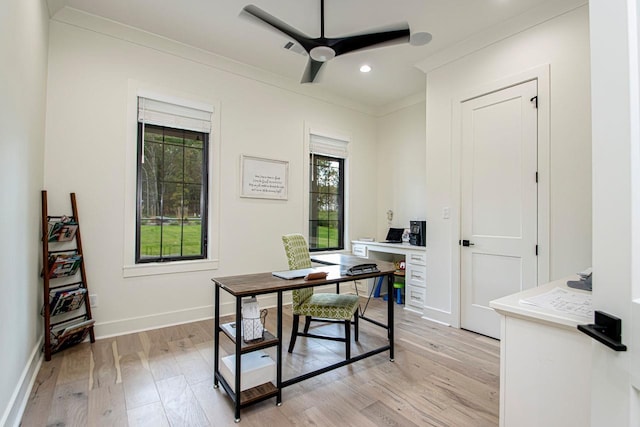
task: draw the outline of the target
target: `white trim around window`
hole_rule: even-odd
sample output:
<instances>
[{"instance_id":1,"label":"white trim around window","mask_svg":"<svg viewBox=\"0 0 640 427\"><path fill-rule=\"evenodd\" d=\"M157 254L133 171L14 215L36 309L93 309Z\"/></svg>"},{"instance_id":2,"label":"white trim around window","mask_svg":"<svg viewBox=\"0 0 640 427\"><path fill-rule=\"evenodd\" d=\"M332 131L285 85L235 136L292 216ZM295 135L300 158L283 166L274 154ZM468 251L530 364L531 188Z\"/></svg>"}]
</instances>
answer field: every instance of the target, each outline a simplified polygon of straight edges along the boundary
<instances>
[{"instance_id":1,"label":"white trim around window","mask_svg":"<svg viewBox=\"0 0 640 427\"><path fill-rule=\"evenodd\" d=\"M344 251L350 246L349 228L350 208L350 189L349 145L353 138L347 134L349 133L325 129L305 123L304 128L304 146L302 159L304 178L303 194L306 199L304 203L302 226L303 233L308 241L309 221L309 176L310 172L309 167L309 156L313 153L336 157L344 159Z\"/></svg>"},{"instance_id":2,"label":"white trim around window","mask_svg":"<svg viewBox=\"0 0 640 427\"><path fill-rule=\"evenodd\" d=\"M338 139L317 134L312 131L309 135L309 152L314 154L323 155L336 158L347 159L349 154L348 146L349 142L348 140Z\"/></svg>"},{"instance_id":3,"label":"white trim around window","mask_svg":"<svg viewBox=\"0 0 640 427\"><path fill-rule=\"evenodd\" d=\"M129 80L127 103L126 145L124 223L123 278L173 273L191 272L217 269L219 264L219 247L220 153L220 107L218 102L200 99L189 94L176 94L171 90L163 88L153 87L134 80ZM202 260L191 260L156 263L135 264L136 198L138 100L139 97L159 101L177 106L178 110L211 112L209 139L209 170L208 243L207 258ZM208 125L203 121L191 123L199 126ZM154 117L161 117L154 112Z\"/></svg>"}]
</instances>

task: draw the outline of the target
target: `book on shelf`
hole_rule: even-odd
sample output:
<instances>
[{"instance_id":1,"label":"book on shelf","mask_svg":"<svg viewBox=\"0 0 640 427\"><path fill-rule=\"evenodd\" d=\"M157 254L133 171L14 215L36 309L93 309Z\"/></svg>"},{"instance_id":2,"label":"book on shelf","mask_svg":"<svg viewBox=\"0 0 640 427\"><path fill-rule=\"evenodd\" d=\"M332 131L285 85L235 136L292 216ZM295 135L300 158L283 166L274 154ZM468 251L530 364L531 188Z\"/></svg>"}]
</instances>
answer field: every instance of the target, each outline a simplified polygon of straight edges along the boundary
<instances>
[{"instance_id":1,"label":"book on shelf","mask_svg":"<svg viewBox=\"0 0 640 427\"><path fill-rule=\"evenodd\" d=\"M72 323L63 323L51 329L50 335L51 351L54 352L75 344L79 343L85 340L91 328L95 322L93 319L88 319L80 322Z\"/></svg>"},{"instance_id":2,"label":"book on shelf","mask_svg":"<svg viewBox=\"0 0 640 427\"><path fill-rule=\"evenodd\" d=\"M48 265L48 270L49 278L56 278L70 276L75 274L80 266L82 261L82 255L73 253L74 254L53 254L49 256Z\"/></svg>"},{"instance_id":3,"label":"book on shelf","mask_svg":"<svg viewBox=\"0 0 640 427\"><path fill-rule=\"evenodd\" d=\"M220 325L221 329L225 331L229 337L231 337L235 338L236 336L236 326L235 322L228 322L230 323L225 323Z\"/></svg>"},{"instance_id":4,"label":"book on shelf","mask_svg":"<svg viewBox=\"0 0 640 427\"><path fill-rule=\"evenodd\" d=\"M87 289L77 284L73 285L67 286L61 288L57 288L50 291L49 298L50 315L53 316L78 309L82 306L85 300L85 296Z\"/></svg>"},{"instance_id":5,"label":"book on shelf","mask_svg":"<svg viewBox=\"0 0 640 427\"><path fill-rule=\"evenodd\" d=\"M74 221L70 220L65 217L61 221L51 222L49 223L48 238L48 242L61 242L70 241L74 238L76 233L78 229L78 224Z\"/></svg>"}]
</instances>

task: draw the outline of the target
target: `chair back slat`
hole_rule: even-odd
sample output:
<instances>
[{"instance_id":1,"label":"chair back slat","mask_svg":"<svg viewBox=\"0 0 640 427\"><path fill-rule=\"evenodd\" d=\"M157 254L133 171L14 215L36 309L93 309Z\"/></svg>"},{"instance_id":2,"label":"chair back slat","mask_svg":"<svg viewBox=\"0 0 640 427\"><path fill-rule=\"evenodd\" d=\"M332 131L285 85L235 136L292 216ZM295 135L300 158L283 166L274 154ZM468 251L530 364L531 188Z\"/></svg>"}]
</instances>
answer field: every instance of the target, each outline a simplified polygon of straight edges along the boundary
<instances>
[{"instance_id":1,"label":"chair back slat","mask_svg":"<svg viewBox=\"0 0 640 427\"><path fill-rule=\"evenodd\" d=\"M282 239L287 257L289 269L293 270L313 267L312 264L307 244L305 238L300 234L289 234L282 236Z\"/></svg>"},{"instance_id":2,"label":"chair back slat","mask_svg":"<svg viewBox=\"0 0 640 427\"><path fill-rule=\"evenodd\" d=\"M290 270L294 270L312 267L311 259L306 241L302 234L295 233L293 234L282 235L282 239ZM294 309L307 299L313 294L313 288L306 288L292 291L293 305Z\"/></svg>"}]
</instances>

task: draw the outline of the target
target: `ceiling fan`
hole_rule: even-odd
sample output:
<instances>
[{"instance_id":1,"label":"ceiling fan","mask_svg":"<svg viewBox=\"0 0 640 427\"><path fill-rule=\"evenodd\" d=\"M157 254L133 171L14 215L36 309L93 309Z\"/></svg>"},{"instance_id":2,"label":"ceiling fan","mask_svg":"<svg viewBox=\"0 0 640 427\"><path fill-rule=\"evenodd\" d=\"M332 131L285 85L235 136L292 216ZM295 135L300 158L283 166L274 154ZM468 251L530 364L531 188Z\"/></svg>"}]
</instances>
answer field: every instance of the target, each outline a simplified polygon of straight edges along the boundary
<instances>
[{"instance_id":1,"label":"ceiling fan","mask_svg":"<svg viewBox=\"0 0 640 427\"><path fill-rule=\"evenodd\" d=\"M242 8L244 13L272 27L293 39L302 46L309 55L309 60L300 83L308 83L313 82L324 63L340 55L367 48L378 47L385 45L409 42L410 36L410 31L407 23L402 24L397 27L364 34L333 38L326 38L324 34L324 0L320 0L321 7L320 24L320 38L310 38L296 29L254 5L249 5Z\"/></svg>"}]
</instances>

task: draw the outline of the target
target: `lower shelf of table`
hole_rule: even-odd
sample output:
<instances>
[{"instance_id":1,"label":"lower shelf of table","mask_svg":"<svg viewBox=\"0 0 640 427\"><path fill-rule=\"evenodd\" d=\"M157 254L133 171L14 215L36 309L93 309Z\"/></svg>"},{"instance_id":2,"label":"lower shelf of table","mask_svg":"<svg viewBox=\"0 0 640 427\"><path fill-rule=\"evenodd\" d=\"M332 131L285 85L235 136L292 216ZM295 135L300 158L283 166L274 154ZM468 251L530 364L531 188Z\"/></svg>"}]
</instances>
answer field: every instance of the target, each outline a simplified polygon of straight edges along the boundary
<instances>
[{"instance_id":1,"label":"lower shelf of table","mask_svg":"<svg viewBox=\"0 0 640 427\"><path fill-rule=\"evenodd\" d=\"M240 395L240 402L241 406L246 406L265 399L276 396L278 392L277 386L270 382L242 391Z\"/></svg>"},{"instance_id":2,"label":"lower shelf of table","mask_svg":"<svg viewBox=\"0 0 640 427\"><path fill-rule=\"evenodd\" d=\"M277 387L272 382L268 382L248 389L241 392L239 396L240 400L240 407L243 407L277 396L279 391ZM237 396L233 391L232 387L220 373L215 375L219 382L234 402Z\"/></svg>"}]
</instances>

